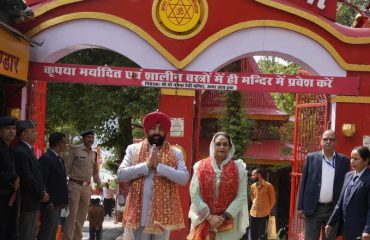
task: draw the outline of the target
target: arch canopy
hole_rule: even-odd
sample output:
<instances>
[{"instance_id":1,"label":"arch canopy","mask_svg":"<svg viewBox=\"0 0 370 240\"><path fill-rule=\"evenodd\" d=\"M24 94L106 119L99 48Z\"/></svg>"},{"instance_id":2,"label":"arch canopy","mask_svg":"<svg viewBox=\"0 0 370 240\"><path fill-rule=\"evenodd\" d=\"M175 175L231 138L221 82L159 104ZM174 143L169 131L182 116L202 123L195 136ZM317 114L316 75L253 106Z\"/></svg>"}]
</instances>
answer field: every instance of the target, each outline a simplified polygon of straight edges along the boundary
<instances>
[{"instance_id":1,"label":"arch canopy","mask_svg":"<svg viewBox=\"0 0 370 240\"><path fill-rule=\"evenodd\" d=\"M344 71L370 71L370 57L366 53L370 51L370 30L359 31L339 25L313 11L305 10L301 7L290 2L265 0L247 1L242 0L226 1L200 1L207 7L203 10L204 24L201 30L187 38L172 37L161 30L156 22L156 12L154 4L161 1L127 1L123 3L119 0L100 1L62 0L58 1L43 1L32 6L35 16L35 20L18 24L18 28L32 38L45 41L44 45L53 38L46 32L54 32L58 40L66 43L59 50L54 52L39 50L35 60L42 59L49 61L54 61L67 52L85 46L98 46L125 53L126 56L144 67L154 65L147 62L159 61L155 67L185 69L197 69L196 62L208 55L212 46L225 42L234 43L219 51L226 52L233 48L241 49L236 53L232 53L232 58L249 54L264 53L272 54L294 60L319 74L324 73L318 68L322 61L309 62L305 59L292 55L294 51L309 52L312 48L306 49L306 45L296 46L291 50L287 44L284 49L284 43L292 44L293 37L288 42L282 34L279 39L272 36L273 28L282 33L288 33L289 37L294 36L298 37L293 41L307 40L318 45L317 49L323 49L318 53L330 58L328 74L332 72L337 76L343 76ZM256 30L264 38L256 40L255 46L260 44L259 48L243 50L245 40L250 43L249 39L235 37ZM115 27L115 31L122 32L120 45L126 45L119 48L115 42L114 35L107 35L105 28L95 28L95 35L86 24L90 22L95 22L94 27L111 25L110 32ZM67 43L69 38L75 38L86 31L85 41L79 43L73 42ZM219 67L232 59L225 59L221 56L214 62L224 62L212 68ZM65 35L64 28L74 26L73 35ZM283 49L274 49L279 43ZM337 72L331 62L335 62L337 66ZM136 44L144 48L136 49ZM221 13L223 18L212 16L219 16ZM312 56L316 59L316 52ZM125 34L128 30L131 34Z\"/></svg>"}]
</instances>

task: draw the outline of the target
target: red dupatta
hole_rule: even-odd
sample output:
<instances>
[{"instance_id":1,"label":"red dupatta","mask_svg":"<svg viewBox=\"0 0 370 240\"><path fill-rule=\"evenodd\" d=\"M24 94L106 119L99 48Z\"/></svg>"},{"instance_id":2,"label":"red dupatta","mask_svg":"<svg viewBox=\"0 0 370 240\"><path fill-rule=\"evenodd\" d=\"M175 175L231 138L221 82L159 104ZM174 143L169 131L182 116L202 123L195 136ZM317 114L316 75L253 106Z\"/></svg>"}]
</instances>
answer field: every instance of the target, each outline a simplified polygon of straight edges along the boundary
<instances>
[{"instance_id":1,"label":"red dupatta","mask_svg":"<svg viewBox=\"0 0 370 240\"><path fill-rule=\"evenodd\" d=\"M211 163L211 159L209 157L200 161L198 171L199 185L202 198L209 208L212 215L222 215L237 195L239 178L238 169L236 163L232 160L222 167L221 180L217 193L216 184L216 175ZM194 228L192 233L188 237L188 239L198 240L213 239L215 238L215 232L210 227L209 223L206 220ZM216 230L221 231L233 228L232 219L226 221Z\"/></svg>"}]
</instances>

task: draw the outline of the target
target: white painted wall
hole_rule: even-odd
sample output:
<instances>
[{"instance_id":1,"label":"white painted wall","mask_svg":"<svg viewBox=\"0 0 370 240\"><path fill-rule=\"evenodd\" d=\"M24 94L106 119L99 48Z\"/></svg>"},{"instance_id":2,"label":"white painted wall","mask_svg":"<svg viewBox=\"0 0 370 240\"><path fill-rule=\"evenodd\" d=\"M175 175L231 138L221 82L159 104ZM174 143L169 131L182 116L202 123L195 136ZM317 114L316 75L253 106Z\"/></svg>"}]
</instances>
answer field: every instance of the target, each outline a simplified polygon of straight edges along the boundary
<instances>
[{"instance_id":1,"label":"white painted wall","mask_svg":"<svg viewBox=\"0 0 370 240\"><path fill-rule=\"evenodd\" d=\"M75 51L83 49L100 47L109 49L119 53L129 58L143 68L175 69L167 60L142 38L130 30L121 26L104 21L94 20L76 20L57 25L45 30L32 38L39 42L44 42L43 46L31 48L31 60L39 62L55 62L61 58Z\"/></svg>"}]
</instances>

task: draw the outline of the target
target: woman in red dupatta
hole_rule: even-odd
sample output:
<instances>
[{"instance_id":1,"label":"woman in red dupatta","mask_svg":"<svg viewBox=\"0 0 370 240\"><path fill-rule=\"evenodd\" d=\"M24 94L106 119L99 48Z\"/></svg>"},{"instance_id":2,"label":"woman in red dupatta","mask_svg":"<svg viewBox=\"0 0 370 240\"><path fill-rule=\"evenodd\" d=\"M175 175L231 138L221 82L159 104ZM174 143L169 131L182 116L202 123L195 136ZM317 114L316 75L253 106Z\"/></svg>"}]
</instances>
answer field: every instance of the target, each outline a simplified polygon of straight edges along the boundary
<instances>
[{"instance_id":1,"label":"woman in red dupatta","mask_svg":"<svg viewBox=\"0 0 370 240\"><path fill-rule=\"evenodd\" d=\"M197 162L194 166L194 173L190 187L190 194L192 202L189 213L189 217L192 222L191 230L187 240L211 240L240 239L244 233L248 224L247 187L247 172L245 169L245 164L241 159L237 160L232 159L235 149L229 134L223 132L219 132L214 135L210 145L210 156Z\"/></svg>"}]
</instances>

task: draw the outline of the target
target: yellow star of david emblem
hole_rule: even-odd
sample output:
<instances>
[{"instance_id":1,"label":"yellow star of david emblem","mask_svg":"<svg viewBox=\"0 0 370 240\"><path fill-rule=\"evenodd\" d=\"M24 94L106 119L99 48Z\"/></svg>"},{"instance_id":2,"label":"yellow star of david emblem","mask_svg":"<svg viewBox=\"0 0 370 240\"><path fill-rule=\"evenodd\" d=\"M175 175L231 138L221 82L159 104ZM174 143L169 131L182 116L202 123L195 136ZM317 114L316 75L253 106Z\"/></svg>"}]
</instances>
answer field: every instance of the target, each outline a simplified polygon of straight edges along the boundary
<instances>
[{"instance_id":1,"label":"yellow star of david emblem","mask_svg":"<svg viewBox=\"0 0 370 240\"><path fill-rule=\"evenodd\" d=\"M190 30L197 26L201 16L201 5L199 4L199 0L161 0L159 4L159 17L162 23L169 29L176 32L185 32Z\"/></svg>"},{"instance_id":2,"label":"yellow star of david emblem","mask_svg":"<svg viewBox=\"0 0 370 240\"><path fill-rule=\"evenodd\" d=\"M168 19L173 23L179 25L183 25L191 21L194 11L194 10L191 4L187 3L187 2L182 0L178 0L175 4L169 4L169 9Z\"/></svg>"},{"instance_id":3,"label":"yellow star of david emblem","mask_svg":"<svg viewBox=\"0 0 370 240\"><path fill-rule=\"evenodd\" d=\"M195 35L203 28L206 22L208 15L208 6L206 0L154 0L152 9L153 19L155 24L161 32L167 36L172 37L178 39L185 39Z\"/></svg>"}]
</instances>

